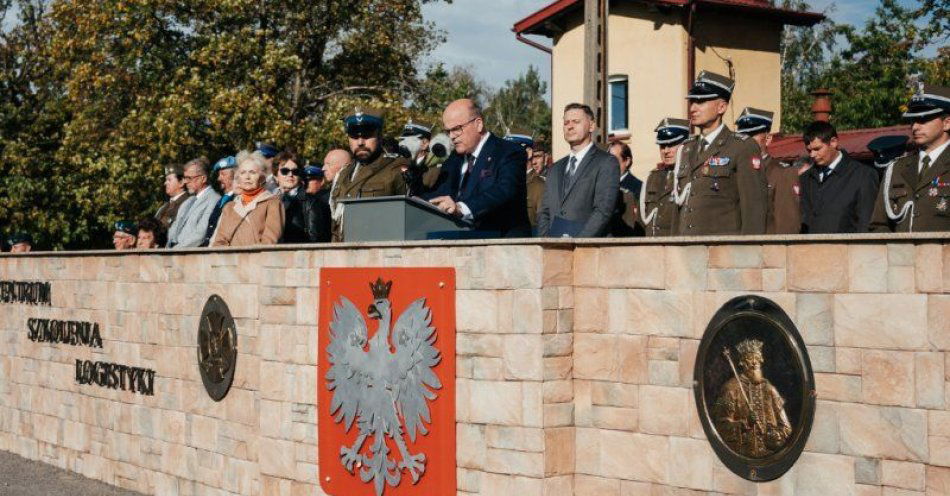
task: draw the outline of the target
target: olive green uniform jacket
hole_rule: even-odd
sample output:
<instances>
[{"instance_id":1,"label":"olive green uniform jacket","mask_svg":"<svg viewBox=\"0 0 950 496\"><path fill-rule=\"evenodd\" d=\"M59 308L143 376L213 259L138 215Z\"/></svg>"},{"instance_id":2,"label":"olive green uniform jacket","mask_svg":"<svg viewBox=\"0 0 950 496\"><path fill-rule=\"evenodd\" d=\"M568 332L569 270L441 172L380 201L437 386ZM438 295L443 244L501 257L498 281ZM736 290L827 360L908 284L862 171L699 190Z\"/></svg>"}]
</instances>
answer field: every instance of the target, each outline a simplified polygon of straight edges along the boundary
<instances>
[{"instance_id":1,"label":"olive green uniform jacket","mask_svg":"<svg viewBox=\"0 0 950 496\"><path fill-rule=\"evenodd\" d=\"M768 186L768 203L769 207L766 234L798 234L801 230L801 208L800 204L801 192L801 186L799 182L800 167L787 163L780 162L773 157L763 158Z\"/></svg>"},{"instance_id":2,"label":"olive green uniform jacket","mask_svg":"<svg viewBox=\"0 0 950 496\"><path fill-rule=\"evenodd\" d=\"M527 210L528 218L531 224L532 228L536 228L539 208L540 208L546 185L546 178L543 176L534 172L533 170L529 170L527 174L526 184L527 196Z\"/></svg>"},{"instance_id":3,"label":"olive green uniform jacket","mask_svg":"<svg viewBox=\"0 0 950 496\"><path fill-rule=\"evenodd\" d=\"M404 159L388 157L381 155L369 164L362 164L355 162L344 167L338 174L337 183L332 196L336 208L341 208L341 200L401 195L405 195L407 191L407 186L402 175L402 167L407 165ZM334 214L333 235L333 241L342 241L342 218Z\"/></svg>"},{"instance_id":4,"label":"olive green uniform jacket","mask_svg":"<svg viewBox=\"0 0 950 496\"><path fill-rule=\"evenodd\" d=\"M673 175L673 167L663 167L659 165L655 170L651 171L643 188L645 211L641 213L644 218L644 227L646 236L652 237L663 236L670 236L675 233L674 225L678 212L676 204L672 201ZM656 213L650 223L646 223L645 220L655 208Z\"/></svg>"},{"instance_id":5,"label":"olive green uniform jacket","mask_svg":"<svg viewBox=\"0 0 950 496\"><path fill-rule=\"evenodd\" d=\"M897 223L887 218L883 202L885 189L894 213L898 213L909 200L914 201L912 231L919 232L950 231L950 147L947 147L926 170L918 174L919 152L914 152L898 159L894 165L890 184L881 184L882 191L878 194L870 228L871 232L911 232L911 219L909 213Z\"/></svg>"},{"instance_id":6,"label":"olive green uniform jacket","mask_svg":"<svg viewBox=\"0 0 950 496\"><path fill-rule=\"evenodd\" d=\"M677 232L681 235L710 235L765 234L768 206L768 190L765 172L760 150L755 141L740 133L733 133L728 127L724 127L705 151L700 151L701 138L695 135L683 143L682 162L678 180L681 190L691 183L689 194L679 211Z\"/></svg>"}]
</instances>

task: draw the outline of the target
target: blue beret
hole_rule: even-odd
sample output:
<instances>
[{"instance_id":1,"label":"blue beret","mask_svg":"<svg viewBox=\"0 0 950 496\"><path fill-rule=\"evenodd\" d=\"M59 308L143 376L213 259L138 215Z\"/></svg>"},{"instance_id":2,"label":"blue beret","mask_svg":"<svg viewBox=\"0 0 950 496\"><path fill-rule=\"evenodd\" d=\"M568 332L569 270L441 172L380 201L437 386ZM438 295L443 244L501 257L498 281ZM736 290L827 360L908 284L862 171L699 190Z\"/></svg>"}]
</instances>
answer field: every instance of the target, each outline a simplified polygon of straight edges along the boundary
<instances>
[{"instance_id":1,"label":"blue beret","mask_svg":"<svg viewBox=\"0 0 950 496\"><path fill-rule=\"evenodd\" d=\"M17 232L19 233L13 233L7 237L7 243L11 246L21 243L27 243L31 245L33 244L33 240L31 235L27 233Z\"/></svg>"},{"instance_id":2,"label":"blue beret","mask_svg":"<svg viewBox=\"0 0 950 496\"><path fill-rule=\"evenodd\" d=\"M657 133L656 140L656 144L663 146L670 146L678 144L684 141L689 137L690 129L689 122L684 119L668 118L663 119L656 127L654 131Z\"/></svg>"},{"instance_id":3,"label":"blue beret","mask_svg":"<svg viewBox=\"0 0 950 496\"><path fill-rule=\"evenodd\" d=\"M266 159L274 158L280 151L273 145L261 142L257 142L256 145L256 150L260 152Z\"/></svg>"},{"instance_id":4,"label":"blue beret","mask_svg":"<svg viewBox=\"0 0 950 496\"><path fill-rule=\"evenodd\" d=\"M770 131L773 123L774 113L767 111L749 107L745 107L736 122L737 130L739 132L751 135Z\"/></svg>"},{"instance_id":5,"label":"blue beret","mask_svg":"<svg viewBox=\"0 0 950 496\"><path fill-rule=\"evenodd\" d=\"M133 235L137 235L137 226L134 222L126 220L121 220L114 223L114 230L117 232L123 232L127 234Z\"/></svg>"},{"instance_id":6,"label":"blue beret","mask_svg":"<svg viewBox=\"0 0 950 496\"><path fill-rule=\"evenodd\" d=\"M213 165L213 171L217 171L234 168L236 167L236 158L233 156L229 156L221 159Z\"/></svg>"},{"instance_id":7,"label":"blue beret","mask_svg":"<svg viewBox=\"0 0 950 496\"><path fill-rule=\"evenodd\" d=\"M692 100L707 100L719 98L729 101L735 86L735 81L728 77L707 71L702 71L691 88L686 98Z\"/></svg>"},{"instance_id":8,"label":"blue beret","mask_svg":"<svg viewBox=\"0 0 950 496\"><path fill-rule=\"evenodd\" d=\"M308 179L313 178L322 179L324 176L324 172L322 168L317 166L310 165L310 166L305 167L303 173L303 177Z\"/></svg>"},{"instance_id":9,"label":"blue beret","mask_svg":"<svg viewBox=\"0 0 950 496\"><path fill-rule=\"evenodd\" d=\"M525 148L533 148L535 145L533 138L531 136L524 134L508 134L504 139L518 144Z\"/></svg>"},{"instance_id":10,"label":"blue beret","mask_svg":"<svg viewBox=\"0 0 950 496\"><path fill-rule=\"evenodd\" d=\"M876 138L869 142L867 146L868 150L872 152L876 164L883 166L900 157L905 153L909 137L905 135L889 135Z\"/></svg>"},{"instance_id":11,"label":"blue beret","mask_svg":"<svg viewBox=\"0 0 950 496\"><path fill-rule=\"evenodd\" d=\"M950 113L950 88L924 84L920 84L916 93L907 106L908 110L901 116L906 119L929 118L935 117L944 113Z\"/></svg>"}]
</instances>

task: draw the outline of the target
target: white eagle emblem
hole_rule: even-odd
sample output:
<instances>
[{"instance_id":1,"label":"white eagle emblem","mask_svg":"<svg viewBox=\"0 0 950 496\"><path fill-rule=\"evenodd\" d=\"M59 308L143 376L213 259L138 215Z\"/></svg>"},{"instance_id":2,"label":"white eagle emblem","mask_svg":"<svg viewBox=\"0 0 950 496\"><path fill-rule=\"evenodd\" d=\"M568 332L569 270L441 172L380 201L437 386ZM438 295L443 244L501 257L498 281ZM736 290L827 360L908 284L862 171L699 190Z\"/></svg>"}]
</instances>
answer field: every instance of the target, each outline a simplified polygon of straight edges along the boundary
<instances>
[{"instance_id":1,"label":"white eagle emblem","mask_svg":"<svg viewBox=\"0 0 950 496\"><path fill-rule=\"evenodd\" d=\"M416 299L398 318L390 336L391 306L389 295L392 284L379 278L369 285L375 300L367 309L368 316L380 322L375 336L368 340L367 322L351 301L344 296L334 307L327 350L330 367L326 376L328 389L333 392L329 412L336 423L343 421L348 433L355 419L359 434L353 445L340 447L341 464L352 474L356 468L363 483L374 483L376 496L381 496L387 484L394 487L400 483L403 470L408 471L414 485L425 471L425 455L409 453L404 434L414 443L418 434L427 435L426 423L432 423L428 403L438 397L431 389L441 389L442 384L432 369L441 361L440 352L435 347L435 328L431 326L431 313L425 304L425 298ZM391 451L386 442L387 437L394 441L399 451L399 462L389 456ZM369 454L361 454L362 446L372 437Z\"/></svg>"}]
</instances>

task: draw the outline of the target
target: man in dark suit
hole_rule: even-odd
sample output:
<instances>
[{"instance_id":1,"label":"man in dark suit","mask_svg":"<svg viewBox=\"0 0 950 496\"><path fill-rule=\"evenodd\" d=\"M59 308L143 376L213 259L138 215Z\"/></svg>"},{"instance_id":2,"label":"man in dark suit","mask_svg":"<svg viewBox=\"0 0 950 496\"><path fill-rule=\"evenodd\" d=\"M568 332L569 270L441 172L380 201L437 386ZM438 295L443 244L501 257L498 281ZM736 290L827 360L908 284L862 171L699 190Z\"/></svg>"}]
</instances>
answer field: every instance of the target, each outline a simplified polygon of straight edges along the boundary
<instances>
[{"instance_id":1,"label":"man in dark suit","mask_svg":"<svg viewBox=\"0 0 950 496\"><path fill-rule=\"evenodd\" d=\"M572 103L565 108L563 120L564 137L571 147L570 154L555 163L549 173L544 194L538 216L538 235L542 237L597 237L607 235L617 200L619 188L619 164L613 156L595 146L591 138L596 128L593 111L587 105Z\"/></svg>"},{"instance_id":2,"label":"man in dark suit","mask_svg":"<svg viewBox=\"0 0 950 496\"><path fill-rule=\"evenodd\" d=\"M823 233L859 233L868 231L879 185L879 174L872 168L852 159L838 149L838 138L834 127L829 123L817 120L808 126L802 136L810 157L815 165L801 176L802 233L814 234Z\"/></svg>"},{"instance_id":3,"label":"man in dark suit","mask_svg":"<svg viewBox=\"0 0 950 496\"><path fill-rule=\"evenodd\" d=\"M444 212L470 222L485 237L530 237L530 226L526 212L526 154L518 144L506 141L489 133L485 126L481 111L471 99L462 99L451 103L443 113L443 125L453 144L454 152L443 165L445 179L436 191L423 196Z\"/></svg>"}]
</instances>

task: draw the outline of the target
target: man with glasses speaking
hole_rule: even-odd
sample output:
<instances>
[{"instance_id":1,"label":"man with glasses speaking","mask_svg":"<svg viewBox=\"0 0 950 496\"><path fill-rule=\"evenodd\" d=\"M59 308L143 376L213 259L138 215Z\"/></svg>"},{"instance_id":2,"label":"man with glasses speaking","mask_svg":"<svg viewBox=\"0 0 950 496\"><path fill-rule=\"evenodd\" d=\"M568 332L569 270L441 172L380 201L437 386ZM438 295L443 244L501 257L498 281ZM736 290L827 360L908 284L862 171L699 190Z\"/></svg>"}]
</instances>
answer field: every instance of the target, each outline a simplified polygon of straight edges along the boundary
<instances>
[{"instance_id":1,"label":"man with glasses speaking","mask_svg":"<svg viewBox=\"0 0 950 496\"><path fill-rule=\"evenodd\" d=\"M190 160L184 167L184 179L187 189L192 196L182 205L177 216L168 233L168 248L186 248L199 247L204 242L211 214L220 199L220 195L211 188L208 179L211 165L206 157Z\"/></svg>"},{"instance_id":2,"label":"man with glasses speaking","mask_svg":"<svg viewBox=\"0 0 950 496\"><path fill-rule=\"evenodd\" d=\"M527 217L526 192L526 155L521 146L492 135L486 128L480 108L471 99L462 99L451 103L443 112L443 126L452 141L454 152L442 166L446 178L438 189L424 196L434 205L444 212L472 223L481 237L530 237L530 225Z\"/></svg>"}]
</instances>

